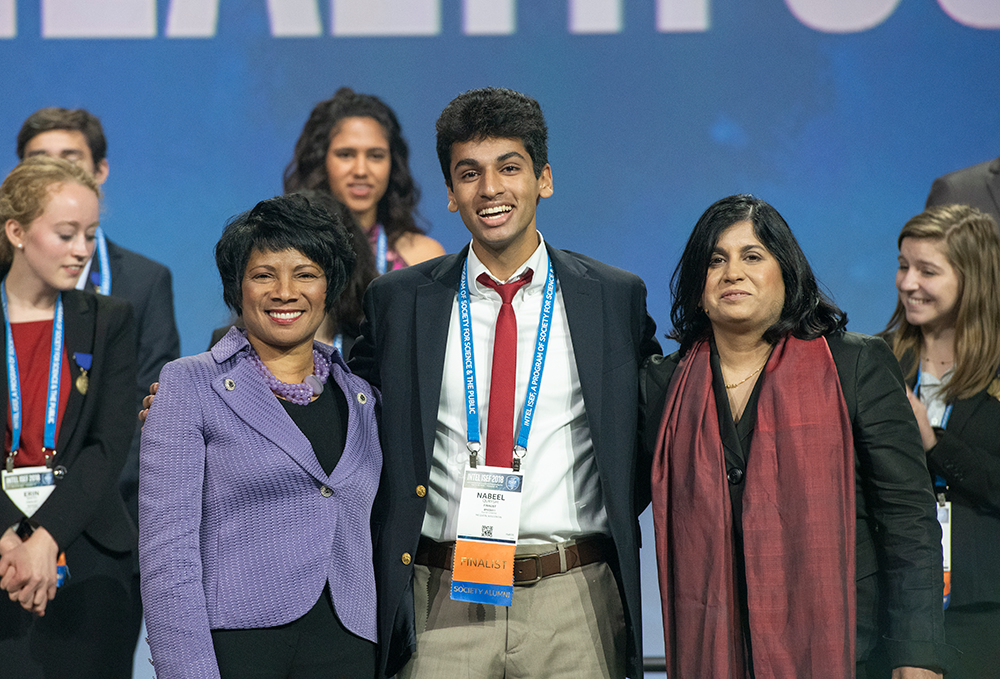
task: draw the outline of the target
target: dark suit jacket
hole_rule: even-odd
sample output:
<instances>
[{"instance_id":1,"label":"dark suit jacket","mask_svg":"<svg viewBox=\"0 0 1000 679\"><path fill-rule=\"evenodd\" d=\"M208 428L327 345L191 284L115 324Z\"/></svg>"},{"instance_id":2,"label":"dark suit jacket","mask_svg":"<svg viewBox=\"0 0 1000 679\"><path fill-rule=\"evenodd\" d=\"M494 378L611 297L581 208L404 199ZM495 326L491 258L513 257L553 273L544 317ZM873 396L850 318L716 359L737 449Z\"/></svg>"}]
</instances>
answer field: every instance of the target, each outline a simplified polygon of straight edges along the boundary
<instances>
[{"instance_id":1,"label":"dark suit jacket","mask_svg":"<svg viewBox=\"0 0 1000 679\"><path fill-rule=\"evenodd\" d=\"M937 445L926 453L929 470L948 481L948 498L952 503L952 530L951 534L952 576L951 607L983 603L1000 603L1000 438L998 434L1000 422L1000 400L985 389L969 398L955 401L945 432L939 433ZM995 379L992 387L1000 390L1000 381ZM907 370L913 359L903 366ZM909 381L912 388L915 378Z\"/></svg>"},{"instance_id":2,"label":"dark suit jacket","mask_svg":"<svg viewBox=\"0 0 1000 679\"><path fill-rule=\"evenodd\" d=\"M385 460L379 494L372 515L379 603L379 632L384 664L391 675L407 661L415 645L411 563L420 535L427 500L416 491L418 486L427 487L437 419L447 335L462 269L468 249L379 277L371 283L365 297L366 320L352 354L351 369L383 392L382 446ZM638 468L635 454L638 401L638 368L644 357L659 349L654 337L655 325L646 312L644 284L636 276L581 255L547 247L564 300L610 528L619 559L614 568L625 611L628 636L628 668L631 676L642 676L637 513L646 505L637 506L634 490L637 475L648 485L649 468Z\"/></svg>"},{"instance_id":3,"label":"dark suit jacket","mask_svg":"<svg viewBox=\"0 0 1000 679\"><path fill-rule=\"evenodd\" d=\"M61 387L70 391L57 442L55 464L66 469L65 477L58 481L51 495L32 517L52 535L61 549L65 549L83 533L108 550L130 553L136 546L136 528L127 513L118 490L118 478L127 453L134 425L133 392L135 381L135 331L130 306L119 300L73 290L63 293L66 354L69 358L71 381ZM80 369L73 357L76 352L89 353L93 356L87 393L82 395L75 386ZM6 494L0 491L0 525L6 527L16 523L24 516ZM0 360L0 396L5 404L9 401L6 362Z\"/></svg>"},{"instance_id":4,"label":"dark suit jacket","mask_svg":"<svg viewBox=\"0 0 1000 679\"><path fill-rule=\"evenodd\" d=\"M832 333L827 339L837 370L853 429L856 463L856 512L857 647L859 658L864 659L882 635L891 666L947 667L955 651L944 645L940 532L918 431L904 391L902 375L888 346L880 339L852 333ZM653 357L645 364L641 380L644 408L643 446L646 455L652 457L670 380L680 356L676 353L666 357ZM885 621L880 627L876 620L880 602Z\"/></svg>"},{"instance_id":5,"label":"dark suit jacket","mask_svg":"<svg viewBox=\"0 0 1000 679\"><path fill-rule=\"evenodd\" d=\"M989 214L1000 224L1000 157L991 161L982 163L947 174L934 180L926 203L926 207L956 203L969 205Z\"/></svg>"},{"instance_id":6,"label":"dark suit jacket","mask_svg":"<svg viewBox=\"0 0 1000 679\"><path fill-rule=\"evenodd\" d=\"M111 270L111 295L128 301L133 307L136 332L136 384L133 390L134 396L128 407L133 415L137 414L151 383L156 382L163 365L180 357L180 341L175 321L170 270L165 266L116 244L109 239L107 243L109 263ZM137 521L138 474L140 426L137 418L133 417L133 436L121 477L121 491L133 521ZM96 292L92 278L87 281L85 291ZM95 256L91 273L99 271L99 261Z\"/></svg>"}]
</instances>

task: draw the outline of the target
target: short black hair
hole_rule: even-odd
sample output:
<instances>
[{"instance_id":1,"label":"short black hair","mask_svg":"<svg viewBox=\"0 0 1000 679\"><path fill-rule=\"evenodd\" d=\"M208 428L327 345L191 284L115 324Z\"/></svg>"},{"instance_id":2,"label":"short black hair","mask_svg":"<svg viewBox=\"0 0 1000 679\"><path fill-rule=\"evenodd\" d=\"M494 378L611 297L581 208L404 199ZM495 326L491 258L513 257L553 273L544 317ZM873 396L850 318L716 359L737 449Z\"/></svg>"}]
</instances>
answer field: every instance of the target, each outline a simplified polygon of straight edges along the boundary
<instances>
[{"instance_id":1,"label":"short black hair","mask_svg":"<svg viewBox=\"0 0 1000 679\"><path fill-rule=\"evenodd\" d=\"M350 277L355 261L355 255L347 232L341 220L317 202L299 194L292 194L261 201L252 209L234 217L227 222L223 233L215 248L215 256L223 287L223 295L226 305L238 315L242 315L242 283L251 254L255 251L278 252L291 249L299 251L322 268L327 280L325 311L329 313Z\"/></svg>"},{"instance_id":2,"label":"short black hair","mask_svg":"<svg viewBox=\"0 0 1000 679\"><path fill-rule=\"evenodd\" d=\"M437 153L447 186L452 189L450 169L453 144L490 138L519 139L531 157L535 178L539 177L547 163L547 126L540 106L535 99L510 89L489 87L468 91L458 96L447 105L436 122L437 140Z\"/></svg>"},{"instance_id":3,"label":"short black hair","mask_svg":"<svg viewBox=\"0 0 1000 679\"><path fill-rule=\"evenodd\" d=\"M683 354L697 341L708 336L711 330L710 320L700 307L711 257L723 232L738 222L749 221L753 227L754 235L775 258L779 264L785 289L785 301L779 319L763 333L763 340L773 344L787 335L806 340L815 339L845 327L848 317L820 290L808 261L783 217L767 202L748 194L740 194L721 199L707 209L694 227L670 283L673 300L671 311L672 330L668 337L679 342Z\"/></svg>"},{"instance_id":4,"label":"short black hair","mask_svg":"<svg viewBox=\"0 0 1000 679\"><path fill-rule=\"evenodd\" d=\"M19 159L23 161L26 146L34 137L44 132L56 130L78 131L83 134L87 142L95 166L106 158L107 143L100 120L85 109L70 109L55 107L47 107L38 110L25 120L17 136L17 154Z\"/></svg>"}]
</instances>

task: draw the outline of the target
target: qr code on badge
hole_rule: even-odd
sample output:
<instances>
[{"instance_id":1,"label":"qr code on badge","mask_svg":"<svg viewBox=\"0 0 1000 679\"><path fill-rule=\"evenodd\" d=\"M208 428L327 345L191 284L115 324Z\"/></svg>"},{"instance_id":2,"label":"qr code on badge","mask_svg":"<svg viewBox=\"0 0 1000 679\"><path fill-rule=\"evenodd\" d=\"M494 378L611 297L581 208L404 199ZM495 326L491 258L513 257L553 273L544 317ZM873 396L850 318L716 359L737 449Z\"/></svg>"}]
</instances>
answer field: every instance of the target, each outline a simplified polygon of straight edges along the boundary
<instances>
[{"instance_id":1,"label":"qr code on badge","mask_svg":"<svg viewBox=\"0 0 1000 679\"><path fill-rule=\"evenodd\" d=\"M492 538L493 534L493 525L483 525L482 528L481 537Z\"/></svg>"}]
</instances>

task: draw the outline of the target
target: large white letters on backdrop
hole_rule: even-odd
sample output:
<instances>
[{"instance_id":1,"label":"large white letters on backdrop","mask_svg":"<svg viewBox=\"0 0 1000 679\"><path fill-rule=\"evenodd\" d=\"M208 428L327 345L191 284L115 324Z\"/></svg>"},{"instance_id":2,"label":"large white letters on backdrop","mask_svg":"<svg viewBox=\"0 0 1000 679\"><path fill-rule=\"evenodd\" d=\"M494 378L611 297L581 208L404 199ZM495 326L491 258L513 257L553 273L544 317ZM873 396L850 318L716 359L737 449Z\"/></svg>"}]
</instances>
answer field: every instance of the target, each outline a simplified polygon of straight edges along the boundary
<instances>
[{"instance_id":1,"label":"large white letters on backdrop","mask_svg":"<svg viewBox=\"0 0 1000 679\"><path fill-rule=\"evenodd\" d=\"M266 4L273 37L368 36L433 36L441 33L441 0L329 0L330 27L323 30L319 0L257 0ZM156 0L41 0L41 33L44 38L152 38L158 36ZM825 33L854 33L869 30L884 22L903 0L784 0L790 12L806 27ZM163 0L168 4L163 35L173 38L211 38L217 34L219 0ZM517 0L462 0L462 31L467 35L510 35L517 31ZM615 34L623 31L623 0L567 0L567 31L574 34ZM711 26L711 0L656 0L655 27L661 33L706 32ZM943 11L958 23L977 29L1000 29L1000 3L995 0L937 0ZM0 0L0 39L17 37L17 0ZM714 0L716 4L736 0Z\"/></svg>"}]
</instances>

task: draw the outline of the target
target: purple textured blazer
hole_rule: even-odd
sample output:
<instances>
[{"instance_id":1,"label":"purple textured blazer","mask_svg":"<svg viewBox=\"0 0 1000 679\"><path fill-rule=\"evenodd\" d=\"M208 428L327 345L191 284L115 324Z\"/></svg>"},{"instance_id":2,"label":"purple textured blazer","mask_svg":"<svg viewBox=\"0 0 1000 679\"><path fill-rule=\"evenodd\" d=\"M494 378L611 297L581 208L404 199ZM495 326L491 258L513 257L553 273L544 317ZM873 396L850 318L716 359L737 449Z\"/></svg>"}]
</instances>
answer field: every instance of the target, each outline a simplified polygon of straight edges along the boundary
<instances>
[{"instance_id":1,"label":"purple textured blazer","mask_svg":"<svg viewBox=\"0 0 1000 679\"><path fill-rule=\"evenodd\" d=\"M349 411L345 452L331 475L325 475L310 444L245 357L250 344L235 327L209 352L171 362L162 369L156 401L144 426L141 445L139 503L141 585L150 648L159 679L219 677L210 630L273 626L291 622L308 612L328 582L337 614L349 631L376 642L376 605L369 512L377 489L382 459L376 420L377 394L367 382L350 373L339 354L319 342L315 347L333 358L328 389L334 380L347 396Z\"/></svg>"}]
</instances>

